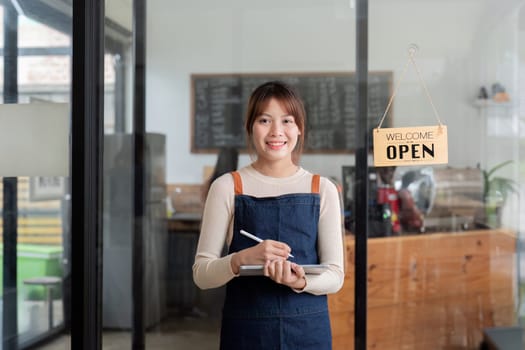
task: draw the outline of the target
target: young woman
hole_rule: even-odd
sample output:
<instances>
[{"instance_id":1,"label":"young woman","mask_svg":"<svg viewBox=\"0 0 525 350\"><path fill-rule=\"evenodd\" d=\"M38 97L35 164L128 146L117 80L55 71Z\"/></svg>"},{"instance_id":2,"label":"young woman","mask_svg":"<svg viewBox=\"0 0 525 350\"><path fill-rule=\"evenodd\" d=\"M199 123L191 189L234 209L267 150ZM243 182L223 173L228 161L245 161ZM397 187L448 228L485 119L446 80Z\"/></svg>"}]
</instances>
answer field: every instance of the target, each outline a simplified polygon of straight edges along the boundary
<instances>
[{"instance_id":1,"label":"young woman","mask_svg":"<svg viewBox=\"0 0 525 350\"><path fill-rule=\"evenodd\" d=\"M336 186L326 178L313 175L298 165L305 139L305 113L303 103L292 88L282 82L268 82L255 89L250 98L247 110L246 129L249 147L257 157L252 164L235 172L223 175L213 182L206 201L197 251L193 268L194 281L202 289L218 287L227 283L221 330L221 349L316 349L331 349L331 334L326 294L338 292L344 280L344 260L340 201ZM238 276L241 265L264 265L264 276ZM302 264L328 264L329 269L318 275L305 274ZM242 228L264 240L259 244L239 233ZM224 241L229 245L228 255L221 257Z\"/></svg>"}]
</instances>

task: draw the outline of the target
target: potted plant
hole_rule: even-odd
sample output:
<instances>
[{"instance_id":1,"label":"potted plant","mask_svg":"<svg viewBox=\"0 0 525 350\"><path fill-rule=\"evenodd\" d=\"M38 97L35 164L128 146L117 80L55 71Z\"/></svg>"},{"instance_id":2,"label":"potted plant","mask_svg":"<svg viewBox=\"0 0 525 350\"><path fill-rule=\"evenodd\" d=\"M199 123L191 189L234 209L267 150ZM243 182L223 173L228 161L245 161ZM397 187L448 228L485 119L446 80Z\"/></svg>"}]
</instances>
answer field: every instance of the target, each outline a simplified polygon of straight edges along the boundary
<instances>
[{"instance_id":1,"label":"potted plant","mask_svg":"<svg viewBox=\"0 0 525 350\"><path fill-rule=\"evenodd\" d=\"M512 159L498 164L488 170L482 170L483 180L483 200L485 211L485 222L488 227L499 227L501 224L501 210L507 199L511 193L517 193L517 185L515 181L506 177L495 176L495 173L502 168L512 163Z\"/></svg>"}]
</instances>

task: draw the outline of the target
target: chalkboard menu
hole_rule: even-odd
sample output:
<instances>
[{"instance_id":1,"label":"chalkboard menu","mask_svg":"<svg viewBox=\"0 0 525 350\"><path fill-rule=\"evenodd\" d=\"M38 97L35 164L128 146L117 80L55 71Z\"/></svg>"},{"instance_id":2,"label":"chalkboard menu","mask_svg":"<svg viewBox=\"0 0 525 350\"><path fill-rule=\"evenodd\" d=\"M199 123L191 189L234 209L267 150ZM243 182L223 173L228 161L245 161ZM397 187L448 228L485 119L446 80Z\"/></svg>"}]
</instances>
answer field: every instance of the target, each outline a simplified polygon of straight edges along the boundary
<instances>
[{"instance_id":1,"label":"chalkboard menu","mask_svg":"<svg viewBox=\"0 0 525 350\"><path fill-rule=\"evenodd\" d=\"M192 153L207 153L216 152L219 147L234 146L243 151L246 147L244 128L244 120L248 99L253 90L262 83L273 80L279 80L294 86L302 98L306 108L306 139L305 152L314 153L333 153L352 152L355 147L355 136L357 105L357 88L355 73L277 73L273 74L195 74L191 76L192 110ZM369 128L377 126L384 112L391 94L392 72L371 72L369 76L368 103ZM387 127L392 119L388 115L383 127Z\"/></svg>"}]
</instances>

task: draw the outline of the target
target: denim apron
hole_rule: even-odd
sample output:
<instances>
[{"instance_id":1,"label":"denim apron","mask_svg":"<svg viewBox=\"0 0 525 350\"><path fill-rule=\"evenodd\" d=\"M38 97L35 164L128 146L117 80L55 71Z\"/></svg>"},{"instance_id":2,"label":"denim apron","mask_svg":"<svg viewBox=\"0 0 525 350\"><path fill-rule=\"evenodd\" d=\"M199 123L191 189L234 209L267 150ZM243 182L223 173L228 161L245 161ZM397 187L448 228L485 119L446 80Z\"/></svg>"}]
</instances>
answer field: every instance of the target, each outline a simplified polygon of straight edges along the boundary
<instances>
[{"instance_id":1,"label":"denim apron","mask_svg":"<svg viewBox=\"0 0 525 350\"><path fill-rule=\"evenodd\" d=\"M289 287L279 284L264 276L245 276L233 278L227 285L223 311L221 333L221 349L226 350L238 349L261 350L309 349L314 350L331 349L331 334L326 295L318 296L307 293L297 293ZM258 198L242 194L242 183L239 173L234 171L235 197L234 229L229 254L252 246L256 243L239 233L240 228L264 238L285 242L292 248L293 261L299 264L319 264L319 258L317 252L317 232L320 209L319 176L315 174L312 180L312 193L289 194L276 197Z\"/></svg>"}]
</instances>

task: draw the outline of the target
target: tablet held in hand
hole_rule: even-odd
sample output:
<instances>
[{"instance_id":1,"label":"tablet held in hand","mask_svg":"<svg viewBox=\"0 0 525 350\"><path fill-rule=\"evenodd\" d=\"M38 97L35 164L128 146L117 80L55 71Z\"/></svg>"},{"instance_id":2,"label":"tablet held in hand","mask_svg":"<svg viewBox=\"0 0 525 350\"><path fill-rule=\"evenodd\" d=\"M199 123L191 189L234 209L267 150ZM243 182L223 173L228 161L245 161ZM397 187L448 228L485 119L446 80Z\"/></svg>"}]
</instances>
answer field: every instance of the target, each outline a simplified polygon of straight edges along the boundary
<instances>
[{"instance_id":1,"label":"tablet held in hand","mask_svg":"<svg viewBox=\"0 0 525 350\"><path fill-rule=\"evenodd\" d=\"M240 276L263 276L264 267L263 265L241 265L239 272ZM306 274L314 274L312 275L320 274L329 269L329 265L319 264L308 264L304 265L300 265L304 270Z\"/></svg>"}]
</instances>

